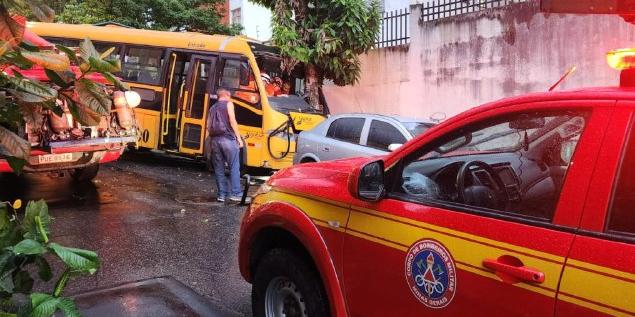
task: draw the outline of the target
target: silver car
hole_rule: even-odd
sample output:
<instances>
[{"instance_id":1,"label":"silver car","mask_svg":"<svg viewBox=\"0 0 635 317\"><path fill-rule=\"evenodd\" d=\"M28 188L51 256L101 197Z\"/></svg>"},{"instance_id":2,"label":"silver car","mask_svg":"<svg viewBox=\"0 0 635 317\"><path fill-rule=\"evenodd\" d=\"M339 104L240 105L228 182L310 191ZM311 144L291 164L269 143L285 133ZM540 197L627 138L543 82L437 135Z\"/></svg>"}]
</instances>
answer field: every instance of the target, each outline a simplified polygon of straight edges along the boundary
<instances>
[{"instance_id":1,"label":"silver car","mask_svg":"<svg viewBox=\"0 0 635 317\"><path fill-rule=\"evenodd\" d=\"M401 117L370 114L343 114L330 117L311 130L300 133L297 142L297 151L294 157L294 164L332 160L350 157L382 155L397 148L409 140L425 131L434 125L433 122Z\"/></svg>"}]
</instances>

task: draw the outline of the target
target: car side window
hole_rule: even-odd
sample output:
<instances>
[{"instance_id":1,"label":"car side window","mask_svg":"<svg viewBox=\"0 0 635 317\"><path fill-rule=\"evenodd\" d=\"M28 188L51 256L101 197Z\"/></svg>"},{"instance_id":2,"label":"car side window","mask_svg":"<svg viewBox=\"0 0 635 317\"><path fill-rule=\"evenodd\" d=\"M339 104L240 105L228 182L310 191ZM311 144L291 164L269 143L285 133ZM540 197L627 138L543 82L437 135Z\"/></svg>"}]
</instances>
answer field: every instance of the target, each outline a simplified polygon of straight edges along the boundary
<instances>
[{"instance_id":1,"label":"car side window","mask_svg":"<svg viewBox=\"0 0 635 317\"><path fill-rule=\"evenodd\" d=\"M330 126L327 132L327 137L350 143L359 144L362 130L364 125L365 119L363 118L341 118L333 121Z\"/></svg>"},{"instance_id":2,"label":"car side window","mask_svg":"<svg viewBox=\"0 0 635 317\"><path fill-rule=\"evenodd\" d=\"M551 111L516 114L505 116L459 129L441 138L439 142L428 145L404 160L400 176L394 189L395 195L411 200L441 204L450 209L480 210L537 220L548 221L552 219L572 156L586 123L587 113L578 111L556 112Z\"/></svg>"},{"instance_id":3,"label":"car side window","mask_svg":"<svg viewBox=\"0 0 635 317\"><path fill-rule=\"evenodd\" d=\"M607 231L614 233L635 236L635 212L632 207L635 206L635 125L631 130L622 159L617 178L613 195L613 199L608 217Z\"/></svg>"},{"instance_id":4,"label":"car side window","mask_svg":"<svg viewBox=\"0 0 635 317\"><path fill-rule=\"evenodd\" d=\"M399 130L391 124L383 121L377 120L372 120L368 136L367 142L367 146L375 148L384 151L388 151L388 147L392 144L404 144L407 140Z\"/></svg>"}]
</instances>

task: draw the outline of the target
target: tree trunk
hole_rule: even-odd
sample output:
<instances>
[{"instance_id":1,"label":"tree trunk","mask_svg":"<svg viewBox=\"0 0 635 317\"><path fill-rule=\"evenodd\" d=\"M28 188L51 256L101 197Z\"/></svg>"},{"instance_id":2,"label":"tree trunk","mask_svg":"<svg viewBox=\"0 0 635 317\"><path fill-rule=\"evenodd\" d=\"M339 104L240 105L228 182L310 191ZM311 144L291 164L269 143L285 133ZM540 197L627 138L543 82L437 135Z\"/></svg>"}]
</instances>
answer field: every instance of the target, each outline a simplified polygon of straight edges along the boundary
<instances>
[{"instance_id":1,"label":"tree trunk","mask_svg":"<svg viewBox=\"0 0 635 317\"><path fill-rule=\"evenodd\" d=\"M305 67L305 76L306 92L309 98L309 102L311 106L317 110L322 111L323 107L320 103L319 92L320 84L319 79L318 68L314 64L308 63Z\"/></svg>"}]
</instances>

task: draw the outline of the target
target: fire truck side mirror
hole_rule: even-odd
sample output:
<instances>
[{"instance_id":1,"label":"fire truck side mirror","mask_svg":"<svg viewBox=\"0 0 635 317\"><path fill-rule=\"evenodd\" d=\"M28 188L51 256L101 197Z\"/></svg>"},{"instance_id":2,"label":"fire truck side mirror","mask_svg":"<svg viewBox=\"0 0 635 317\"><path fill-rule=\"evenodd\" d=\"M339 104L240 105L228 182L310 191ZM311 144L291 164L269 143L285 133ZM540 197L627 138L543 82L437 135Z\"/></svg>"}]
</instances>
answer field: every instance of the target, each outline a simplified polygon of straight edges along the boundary
<instances>
[{"instance_id":1,"label":"fire truck side mirror","mask_svg":"<svg viewBox=\"0 0 635 317\"><path fill-rule=\"evenodd\" d=\"M384 164L382 160L368 162L360 168L354 173L352 175L353 179L349 185L353 195L360 199L368 201L379 201L385 196L384 171Z\"/></svg>"}]
</instances>

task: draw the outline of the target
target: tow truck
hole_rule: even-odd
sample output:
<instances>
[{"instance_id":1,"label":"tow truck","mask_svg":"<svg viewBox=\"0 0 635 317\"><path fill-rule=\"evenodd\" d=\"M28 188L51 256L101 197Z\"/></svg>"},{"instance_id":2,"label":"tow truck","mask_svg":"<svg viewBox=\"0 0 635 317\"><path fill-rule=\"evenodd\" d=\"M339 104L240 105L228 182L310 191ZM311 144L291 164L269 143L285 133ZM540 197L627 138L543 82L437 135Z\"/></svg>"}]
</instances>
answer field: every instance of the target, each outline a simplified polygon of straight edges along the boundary
<instances>
[{"instance_id":1,"label":"tow truck","mask_svg":"<svg viewBox=\"0 0 635 317\"><path fill-rule=\"evenodd\" d=\"M126 147L136 145L138 138L137 124L132 109L140 103L140 97L136 92L128 91L110 91L113 101L113 108L110 114L101 118L99 125L95 126L83 126L75 119L67 107L61 107L65 110L61 116L45 109L35 114L36 118L17 131L20 136L28 140L31 144L31 154L23 169L24 173L43 173L53 176L57 176L69 174L77 181L89 181L98 175L99 165L117 160L122 154ZM19 70L24 77L44 82L48 80L44 68L35 66L28 70ZM42 47L53 47L52 44L27 30L24 36L32 43ZM13 169L8 162L7 157L0 153L0 173L12 173ZM109 82L99 74L89 74L87 78L105 85ZM79 73L79 69L72 65L72 71ZM6 68L2 70L11 74L12 68Z\"/></svg>"}]
</instances>

